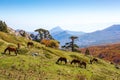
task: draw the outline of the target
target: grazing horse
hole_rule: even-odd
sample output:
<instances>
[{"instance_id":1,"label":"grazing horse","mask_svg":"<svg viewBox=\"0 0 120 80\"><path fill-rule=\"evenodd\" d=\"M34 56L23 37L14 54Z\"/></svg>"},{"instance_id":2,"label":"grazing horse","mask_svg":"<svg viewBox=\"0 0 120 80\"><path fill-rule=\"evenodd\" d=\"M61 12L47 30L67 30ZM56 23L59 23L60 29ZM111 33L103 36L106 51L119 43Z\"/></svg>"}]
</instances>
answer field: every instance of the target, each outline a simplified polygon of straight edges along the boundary
<instances>
[{"instance_id":1,"label":"grazing horse","mask_svg":"<svg viewBox=\"0 0 120 80\"><path fill-rule=\"evenodd\" d=\"M87 66L86 62L82 61L81 63L80 61L80 67L84 66L85 70L86 68L86 64Z\"/></svg>"},{"instance_id":2,"label":"grazing horse","mask_svg":"<svg viewBox=\"0 0 120 80\"><path fill-rule=\"evenodd\" d=\"M10 56L10 52L14 52L17 56L18 49L14 47L9 47L11 46L7 47L4 51L4 55L8 49L9 53Z\"/></svg>"},{"instance_id":3,"label":"grazing horse","mask_svg":"<svg viewBox=\"0 0 120 80\"><path fill-rule=\"evenodd\" d=\"M72 65L73 63L76 64L80 64L80 60L73 59L71 62Z\"/></svg>"},{"instance_id":4,"label":"grazing horse","mask_svg":"<svg viewBox=\"0 0 120 80\"><path fill-rule=\"evenodd\" d=\"M94 58L91 60L90 59L90 64L92 64L94 62L98 62L98 59Z\"/></svg>"},{"instance_id":5,"label":"grazing horse","mask_svg":"<svg viewBox=\"0 0 120 80\"><path fill-rule=\"evenodd\" d=\"M34 46L33 42L28 42L27 45L27 47Z\"/></svg>"},{"instance_id":6,"label":"grazing horse","mask_svg":"<svg viewBox=\"0 0 120 80\"><path fill-rule=\"evenodd\" d=\"M58 64L60 60L62 63L62 61L66 63L65 64L67 63L67 59L63 57L61 57L57 60L56 64Z\"/></svg>"}]
</instances>

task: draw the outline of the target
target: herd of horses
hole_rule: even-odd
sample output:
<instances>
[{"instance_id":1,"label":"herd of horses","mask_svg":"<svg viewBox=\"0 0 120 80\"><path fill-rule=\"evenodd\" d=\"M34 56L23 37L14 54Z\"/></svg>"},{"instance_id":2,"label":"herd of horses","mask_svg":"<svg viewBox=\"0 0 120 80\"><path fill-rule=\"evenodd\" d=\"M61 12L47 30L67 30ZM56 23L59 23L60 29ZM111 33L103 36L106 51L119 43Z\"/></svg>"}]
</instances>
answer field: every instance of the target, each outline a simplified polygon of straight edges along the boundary
<instances>
[{"instance_id":1,"label":"herd of horses","mask_svg":"<svg viewBox=\"0 0 120 80\"><path fill-rule=\"evenodd\" d=\"M83 65L86 70L87 63L86 62L75 59L74 59L69 63L72 64L78 64L81 68ZM60 57L60 59L59 57L56 63L56 64L64 62L66 65L67 63L67 59L64 57ZM94 63L92 62L97 62L98 64L98 59L96 58L94 58L90 60L90 64Z\"/></svg>"},{"instance_id":2,"label":"herd of horses","mask_svg":"<svg viewBox=\"0 0 120 80\"><path fill-rule=\"evenodd\" d=\"M18 52L20 48L20 44L18 42L17 47L7 46L9 47L5 48L4 53L5 55L8 50L9 52L9 56L11 51L12 52L13 52L17 55ZM78 64L81 68L83 65L85 69L87 64L86 62L75 59L74 59L69 63L72 64ZM66 65L68 63L66 58L65 57L62 57L58 58L58 59L56 63L57 64L61 62L64 62ZM28 49L29 48L34 46L34 43L32 42L28 42L27 45ZM98 59L94 58L90 60L90 64L92 64L94 62L98 62Z\"/></svg>"},{"instance_id":3,"label":"herd of horses","mask_svg":"<svg viewBox=\"0 0 120 80\"><path fill-rule=\"evenodd\" d=\"M13 52L17 55L18 52L20 48L20 44L18 42L17 47L9 46L6 48L5 47L4 53L5 55L8 50L9 52L9 56L11 51L12 52ZM28 42L27 45L28 49L29 47L33 47L34 45L34 43L32 42Z\"/></svg>"}]
</instances>

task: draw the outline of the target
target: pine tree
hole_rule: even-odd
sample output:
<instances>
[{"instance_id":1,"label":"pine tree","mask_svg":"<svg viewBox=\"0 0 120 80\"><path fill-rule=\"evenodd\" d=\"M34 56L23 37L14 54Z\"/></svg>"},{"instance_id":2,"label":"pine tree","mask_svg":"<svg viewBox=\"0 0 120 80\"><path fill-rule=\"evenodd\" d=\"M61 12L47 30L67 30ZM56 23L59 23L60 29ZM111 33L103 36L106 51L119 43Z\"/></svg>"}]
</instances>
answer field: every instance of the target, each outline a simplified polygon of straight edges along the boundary
<instances>
[{"instance_id":1,"label":"pine tree","mask_svg":"<svg viewBox=\"0 0 120 80\"><path fill-rule=\"evenodd\" d=\"M85 52L85 55L90 55L89 49L87 48Z\"/></svg>"},{"instance_id":2,"label":"pine tree","mask_svg":"<svg viewBox=\"0 0 120 80\"><path fill-rule=\"evenodd\" d=\"M75 36L71 36L70 39L72 40L71 45L72 51L74 51L74 40L78 38L78 37Z\"/></svg>"},{"instance_id":3,"label":"pine tree","mask_svg":"<svg viewBox=\"0 0 120 80\"><path fill-rule=\"evenodd\" d=\"M0 31L5 32L7 33L8 31L6 23L2 21L0 21Z\"/></svg>"}]
</instances>

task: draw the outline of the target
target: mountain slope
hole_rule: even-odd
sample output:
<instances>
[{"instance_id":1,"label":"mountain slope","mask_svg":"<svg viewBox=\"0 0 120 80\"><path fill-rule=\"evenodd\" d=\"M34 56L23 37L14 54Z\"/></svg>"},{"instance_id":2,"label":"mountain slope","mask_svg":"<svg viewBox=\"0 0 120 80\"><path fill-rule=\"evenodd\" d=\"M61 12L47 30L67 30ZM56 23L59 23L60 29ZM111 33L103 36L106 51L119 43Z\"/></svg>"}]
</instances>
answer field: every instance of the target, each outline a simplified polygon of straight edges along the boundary
<instances>
[{"instance_id":1,"label":"mountain slope","mask_svg":"<svg viewBox=\"0 0 120 80\"><path fill-rule=\"evenodd\" d=\"M79 36L85 34L85 33L80 31L78 32L79 31L74 31L64 30L59 27L56 27L52 29L51 28L50 32L53 37L54 38L59 41L61 45L63 45L67 42L71 42L70 41L69 37L72 36Z\"/></svg>"},{"instance_id":2,"label":"mountain slope","mask_svg":"<svg viewBox=\"0 0 120 80\"><path fill-rule=\"evenodd\" d=\"M112 44L97 46L92 46L88 47L89 50L91 55L98 57L105 60L109 61L113 63L120 64L120 43L115 43L117 44ZM86 49L84 48L83 48L80 50L84 53Z\"/></svg>"},{"instance_id":3,"label":"mountain slope","mask_svg":"<svg viewBox=\"0 0 120 80\"><path fill-rule=\"evenodd\" d=\"M114 25L110 26L110 27L100 31L96 31L91 33L89 33L79 36L79 42L76 43L79 44L79 46L84 47L93 45L97 45L106 44L120 42L120 25Z\"/></svg>"},{"instance_id":4,"label":"mountain slope","mask_svg":"<svg viewBox=\"0 0 120 80\"><path fill-rule=\"evenodd\" d=\"M6 54L0 54L0 80L39 80L78 80L114 80L120 80L120 71L113 66L115 65L112 65L100 59L98 59L99 61L99 63L94 63L93 65L89 64L89 60L92 58L90 56L86 56L82 54L78 53L72 52L63 51L46 47L45 46L33 41L32 41L35 45L35 46L30 48L26 48L26 45L29 40L22 37L18 37L13 35L0 32L0 44L1 50L0 48L0 53L3 53L5 48L9 45L14 45L15 47L18 42L22 45L21 46L18 56L13 56L15 55L12 51L11 55L8 55L8 51ZM84 68L76 67L76 65L73 65L69 64L69 61L66 65L63 63L56 64L56 62L59 57L65 57L70 61L73 59L79 59L83 61L87 62L87 67L85 70ZM36 53L39 55L34 55L34 53ZM5 38L8 37L8 39Z\"/></svg>"}]
</instances>

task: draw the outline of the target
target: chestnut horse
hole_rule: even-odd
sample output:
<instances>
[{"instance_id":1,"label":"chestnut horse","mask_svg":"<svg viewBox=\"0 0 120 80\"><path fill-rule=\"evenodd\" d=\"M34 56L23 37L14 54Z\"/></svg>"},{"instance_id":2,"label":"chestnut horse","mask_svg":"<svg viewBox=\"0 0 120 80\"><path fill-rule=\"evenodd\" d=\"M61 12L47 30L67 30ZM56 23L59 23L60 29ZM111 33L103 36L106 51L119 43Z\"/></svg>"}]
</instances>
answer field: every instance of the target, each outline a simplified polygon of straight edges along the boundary
<instances>
[{"instance_id":1,"label":"chestnut horse","mask_svg":"<svg viewBox=\"0 0 120 80\"><path fill-rule=\"evenodd\" d=\"M67 59L63 57L61 57L57 60L56 64L58 64L60 60L62 63L62 61L66 63L65 64L67 63Z\"/></svg>"},{"instance_id":2,"label":"chestnut horse","mask_svg":"<svg viewBox=\"0 0 120 80\"><path fill-rule=\"evenodd\" d=\"M94 62L98 62L98 59L94 58L91 60L90 59L90 64L92 64Z\"/></svg>"},{"instance_id":3,"label":"chestnut horse","mask_svg":"<svg viewBox=\"0 0 120 80\"><path fill-rule=\"evenodd\" d=\"M10 52L14 52L17 56L18 49L14 47L9 47L11 46L7 47L4 51L4 55L8 49L9 53L10 56Z\"/></svg>"},{"instance_id":4,"label":"chestnut horse","mask_svg":"<svg viewBox=\"0 0 120 80\"><path fill-rule=\"evenodd\" d=\"M28 42L27 45L28 49L30 46L34 46L34 43L32 42Z\"/></svg>"}]
</instances>

